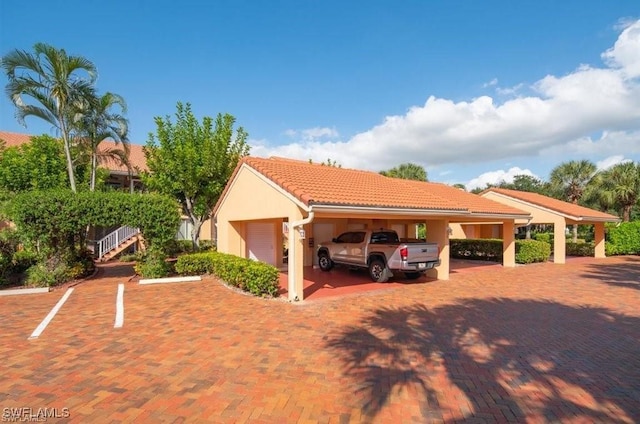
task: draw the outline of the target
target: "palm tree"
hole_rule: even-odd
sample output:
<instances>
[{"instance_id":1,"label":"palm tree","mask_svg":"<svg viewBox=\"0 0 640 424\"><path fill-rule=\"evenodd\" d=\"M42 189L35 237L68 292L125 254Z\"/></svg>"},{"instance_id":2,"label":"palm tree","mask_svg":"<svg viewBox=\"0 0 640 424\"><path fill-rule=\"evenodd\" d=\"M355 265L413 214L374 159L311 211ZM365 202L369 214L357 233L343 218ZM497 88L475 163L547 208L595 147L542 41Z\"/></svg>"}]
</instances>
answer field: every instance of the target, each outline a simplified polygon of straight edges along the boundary
<instances>
[{"instance_id":1,"label":"palm tree","mask_svg":"<svg viewBox=\"0 0 640 424\"><path fill-rule=\"evenodd\" d=\"M590 161L584 159L579 161L571 161L560 164L551 171L549 182L552 190L556 193L557 196L576 205L584 195L586 187L590 183L597 172L597 166ZM573 226L573 241L577 243L577 232L578 228L577 224Z\"/></svg>"},{"instance_id":2,"label":"palm tree","mask_svg":"<svg viewBox=\"0 0 640 424\"><path fill-rule=\"evenodd\" d=\"M71 190L76 191L73 160L71 154L71 134L74 124L71 110L76 104L93 95L93 85L97 76L96 66L85 57L68 55L64 49L58 49L44 43L35 43L32 53L22 50L14 50L0 59L0 66L7 75L8 83L5 90L7 94L17 108L16 119L25 126L25 117L34 116L54 125L63 141ZM29 97L34 104L26 103L24 97Z\"/></svg>"},{"instance_id":3,"label":"palm tree","mask_svg":"<svg viewBox=\"0 0 640 424\"><path fill-rule=\"evenodd\" d=\"M621 213L624 222L630 222L632 208L636 205L640 196L640 163L625 162L618 164L603 172L600 184L600 195L605 203L617 207Z\"/></svg>"},{"instance_id":4,"label":"palm tree","mask_svg":"<svg viewBox=\"0 0 640 424\"><path fill-rule=\"evenodd\" d=\"M380 174L388 177L405 179L423 181L427 181L427 173L425 169L421 166L413 163L403 163L398 166L386 171L381 171Z\"/></svg>"},{"instance_id":5,"label":"palm tree","mask_svg":"<svg viewBox=\"0 0 640 424\"><path fill-rule=\"evenodd\" d=\"M90 170L90 191L94 191L96 183L96 173L99 162L113 160L121 163L129 168L129 159L128 121L121 113L126 113L126 103L123 97L113 93L108 92L103 95L87 99L75 110L75 125L78 131L75 137L77 144L82 147L81 152L89 156ZM100 148L100 144L107 139L112 139L116 144L121 144L123 149L111 148ZM120 113L113 111L114 107L120 107Z\"/></svg>"}]
</instances>

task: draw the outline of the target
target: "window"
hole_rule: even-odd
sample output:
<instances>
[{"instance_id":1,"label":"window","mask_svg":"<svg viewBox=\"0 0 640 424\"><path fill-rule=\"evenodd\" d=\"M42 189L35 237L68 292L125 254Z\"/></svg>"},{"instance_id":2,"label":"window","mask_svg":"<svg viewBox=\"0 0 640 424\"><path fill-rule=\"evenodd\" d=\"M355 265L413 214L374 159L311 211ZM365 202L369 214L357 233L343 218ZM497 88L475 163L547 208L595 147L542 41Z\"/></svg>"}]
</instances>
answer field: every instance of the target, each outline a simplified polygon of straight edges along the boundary
<instances>
[{"instance_id":1,"label":"window","mask_svg":"<svg viewBox=\"0 0 640 424\"><path fill-rule=\"evenodd\" d=\"M392 244L400 242L398 238L397 233L391 231L385 232L377 232L372 234L371 239L371 244Z\"/></svg>"}]
</instances>

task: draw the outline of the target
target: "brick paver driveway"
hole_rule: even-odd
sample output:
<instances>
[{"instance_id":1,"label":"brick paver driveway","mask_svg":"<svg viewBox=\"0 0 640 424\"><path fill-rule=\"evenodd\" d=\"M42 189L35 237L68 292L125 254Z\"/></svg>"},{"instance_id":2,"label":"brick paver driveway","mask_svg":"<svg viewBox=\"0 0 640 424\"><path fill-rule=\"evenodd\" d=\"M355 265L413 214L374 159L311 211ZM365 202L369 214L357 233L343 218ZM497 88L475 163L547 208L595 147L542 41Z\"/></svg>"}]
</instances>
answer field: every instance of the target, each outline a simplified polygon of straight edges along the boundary
<instances>
[{"instance_id":1,"label":"brick paver driveway","mask_svg":"<svg viewBox=\"0 0 640 424\"><path fill-rule=\"evenodd\" d=\"M3 338L0 348L0 405L5 419L11 408L59 408L68 408L71 422L337 422L601 422L630 423L640 421L640 261L637 256L572 262L565 265L544 264L453 275L451 280L417 284L294 305L279 301L257 299L231 291L212 279L199 283L145 286L125 282L124 327L113 329L117 278L105 278L79 284L38 340L26 339L64 292L60 290L51 293L0 298L0 328Z\"/></svg>"}]
</instances>

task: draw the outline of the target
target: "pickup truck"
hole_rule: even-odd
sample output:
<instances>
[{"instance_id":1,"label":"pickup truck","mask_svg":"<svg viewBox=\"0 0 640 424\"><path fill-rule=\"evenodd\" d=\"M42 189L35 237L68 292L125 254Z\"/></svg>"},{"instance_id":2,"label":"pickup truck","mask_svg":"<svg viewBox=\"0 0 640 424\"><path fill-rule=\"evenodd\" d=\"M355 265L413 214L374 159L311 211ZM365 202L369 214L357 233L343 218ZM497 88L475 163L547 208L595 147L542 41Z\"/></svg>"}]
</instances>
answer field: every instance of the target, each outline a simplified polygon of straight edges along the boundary
<instances>
[{"instance_id":1,"label":"pickup truck","mask_svg":"<svg viewBox=\"0 0 640 424\"><path fill-rule=\"evenodd\" d=\"M401 242L396 232L392 230L379 229L381 230L359 230L346 232L328 242L320 242L317 251L319 268L324 271L329 271L337 264L368 269L371 279L376 282L385 282L392 276L394 271L404 272L406 278L413 279L418 278L427 270L440 265L439 254L439 248L436 243L418 242Z\"/></svg>"}]
</instances>

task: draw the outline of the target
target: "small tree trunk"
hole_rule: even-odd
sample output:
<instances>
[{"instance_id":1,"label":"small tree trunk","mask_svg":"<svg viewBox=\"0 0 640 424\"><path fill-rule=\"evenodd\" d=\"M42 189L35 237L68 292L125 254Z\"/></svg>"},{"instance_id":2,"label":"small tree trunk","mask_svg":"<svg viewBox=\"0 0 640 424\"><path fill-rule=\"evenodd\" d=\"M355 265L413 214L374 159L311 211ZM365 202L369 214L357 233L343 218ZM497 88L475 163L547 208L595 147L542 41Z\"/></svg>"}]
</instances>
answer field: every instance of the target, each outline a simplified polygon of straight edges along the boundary
<instances>
[{"instance_id":1,"label":"small tree trunk","mask_svg":"<svg viewBox=\"0 0 640 424\"><path fill-rule=\"evenodd\" d=\"M93 154L92 152L91 162L91 166L90 187L90 191L95 191L96 179L97 161L97 157L94 152Z\"/></svg>"},{"instance_id":2,"label":"small tree trunk","mask_svg":"<svg viewBox=\"0 0 640 424\"><path fill-rule=\"evenodd\" d=\"M578 235L578 224L574 224L573 227L573 243L577 243Z\"/></svg>"},{"instance_id":3,"label":"small tree trunk","mask_svg":"<svg viewBox=\"0 0 640 424\"><path fill-rule=\"evenodd\" d=\"M73 163L71 155L69 141L66 135L63 134L63 142L66 160L67 162L67 168L70 185L71 190L75 193L77 191L76 188L75 178L74 171ZM64 133L64 128L63 131Z\"/></svg>"},{"instance_id":4,"label":"small tree trunk","mask_svg":"<svg viewBox=\"0 0 640 424\"><path fill-rule=\"evenodd\" d=\"M199 247L200 230L204 222L198 219L194 222L192 217L192 222L193 226L191 234L192 242L194 251L198 251Z\"/></svg>"},{"instance_id":5,"label":"small tree trunk","mask_svg":"<svg viewBox=\"0 0 640 424\"><path fill-rule=\"evenodd\" d=\"M526 234L525 236L527 240L531 239L531 225L527 225L526 228Z\"/></svg>"},{"instance_id":6,"label":"small tree trunk","mask_svg":"<svg viewBox=\"0 0 640 424\"><path fill-rule=\"evenodd\" d=\"M631 213L632 205L625 205L623 208L623 222L629 222Z\"/></svg>"}]
</instances>

